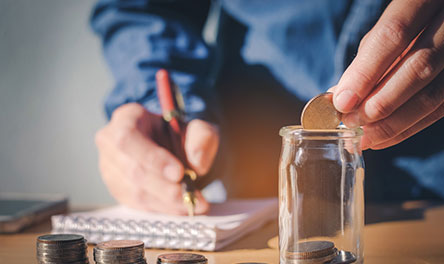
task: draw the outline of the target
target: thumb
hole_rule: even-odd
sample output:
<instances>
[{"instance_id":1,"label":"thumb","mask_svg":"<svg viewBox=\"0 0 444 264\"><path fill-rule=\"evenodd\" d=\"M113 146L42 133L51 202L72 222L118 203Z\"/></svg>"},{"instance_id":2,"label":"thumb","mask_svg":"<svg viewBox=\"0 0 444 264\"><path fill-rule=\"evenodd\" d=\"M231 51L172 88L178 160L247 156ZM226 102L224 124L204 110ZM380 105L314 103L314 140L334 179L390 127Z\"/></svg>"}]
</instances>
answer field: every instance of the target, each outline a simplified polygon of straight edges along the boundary
<instances>
[{"instance_id":1,"label":"thumb","mask_svg":"<svg viewBox=\"0 0 444 264\"><path fill-rule=\"evenodd\" d=\"M207 173L210 169L217 152L219 144L219 132L217 126L207 122L197 119L196 119L189 122L187 126L185 137L185 150L189 164L195 170L198 175L203 175Z\"/></svg>"}]
</instances>

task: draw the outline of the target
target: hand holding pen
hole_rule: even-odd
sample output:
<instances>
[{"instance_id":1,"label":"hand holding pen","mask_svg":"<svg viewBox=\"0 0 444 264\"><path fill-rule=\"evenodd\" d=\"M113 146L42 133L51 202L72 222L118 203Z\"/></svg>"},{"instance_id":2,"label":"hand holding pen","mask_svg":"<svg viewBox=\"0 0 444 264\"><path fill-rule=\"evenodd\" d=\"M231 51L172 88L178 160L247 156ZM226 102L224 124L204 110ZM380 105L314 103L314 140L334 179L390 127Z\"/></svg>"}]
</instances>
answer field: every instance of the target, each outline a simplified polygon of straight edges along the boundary
<instances>
[{"instance_id":1,"label":"hand holding pen","mask_svg":"<svg viewBox=\"0 0 444 264\"><path fill-rule=\"evenodd\" d=\"M99 166L102 177L111 195L120 203L136 209L172 214L187 215L187 209L183 203L181 179L182 180L184 169L183 163L172 153L166 148L171 140L169 135L165 133L165 123L161 115L148 112L143 105L136 103L127 103L117 108L114 112L109 123L97 132L96 139L99 155ZM211 166L218 147L219 138L217 130L209 123L198 119L188 122L184 131L184 149L190 165L198 175L205 175ZM208 211L209 205L198 190L196 196L197 201L195 210L196 214L203 214Z\"/></svg>"},{"instance_id":2,"label":"hand holding pen","mask_svg":"<svg viewBox=\"0 0 444 264\"><path fill-rule=\"evenodd\" d=\"M172 82L167 71L161 68L156 74L157 94L162 110L162 116L167 125L167 133L169 134L171 141L171 150L182 163L185 167L183 177L181 181L183 192L183 198L184 204L187 208L189 216L194 216L196 203L195 191L197 191L196 184L197 176L196 172L192 169L185 152L185 138L184 127L185 111L183 98L181 92Z\"/></svg>"}]
</instances>

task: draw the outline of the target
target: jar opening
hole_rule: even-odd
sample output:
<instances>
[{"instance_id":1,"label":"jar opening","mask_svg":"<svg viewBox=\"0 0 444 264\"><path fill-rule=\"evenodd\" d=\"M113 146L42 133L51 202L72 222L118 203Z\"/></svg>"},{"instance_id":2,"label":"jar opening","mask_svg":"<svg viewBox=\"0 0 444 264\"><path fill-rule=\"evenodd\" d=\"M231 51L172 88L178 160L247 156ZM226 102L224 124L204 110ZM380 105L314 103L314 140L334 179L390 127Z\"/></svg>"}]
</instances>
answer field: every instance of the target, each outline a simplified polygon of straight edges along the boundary
<instances>
[{"instance_id":1,"label":"jar opening","mask_svg":"<svg viewBox=\"0 0 444 264\"><path fill-rule=\"evenodd\" d=\"M304 129L299 125L290 125L292 126L287 126L280 128L279 135L285 138L286 137L309 139L313 140L338 139L355 138L360 137L364 134L362 128L358 128L352 129L346 127L342 125L335 129Z\"/></svg>"}]
</instances>

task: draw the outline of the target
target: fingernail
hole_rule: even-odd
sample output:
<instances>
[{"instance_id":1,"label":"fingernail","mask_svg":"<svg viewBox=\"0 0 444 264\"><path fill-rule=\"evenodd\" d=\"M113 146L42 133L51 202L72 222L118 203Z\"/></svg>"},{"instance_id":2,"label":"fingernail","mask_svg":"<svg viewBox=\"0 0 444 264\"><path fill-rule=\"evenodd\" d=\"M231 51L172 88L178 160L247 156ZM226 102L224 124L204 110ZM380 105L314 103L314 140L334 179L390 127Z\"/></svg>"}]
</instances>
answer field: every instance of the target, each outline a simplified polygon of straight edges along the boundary
<instances>
[{"instance_id":1,"label":"fingernail","mask_svg":"<svg viewBox=\"0 0 444 264\"><path fill-rule=\"evenodd\" d=\"M342 120L347 127L350 128L356 128L360 126L361 125L361 121L359 117L358 113L355 112L347 115L346 115L344 119Z\"/></svg>"},{"instance_id":2,"label":"fingernail","mask_svg":"<svg viewBox=\"0 0 444 264\"><path fill-rule=\"evenodd\" d=\"M328 92L334 93L335 90L337 86L332 86L334 87L330 87L327 91Z\"/></svg>"},{"instance_id":3,"label":"fingernail","mask_svg":"<svg viewBox=\"0 0 444 264\"><path fill-rule=\"evenodd\" d=\"M202 165L203 153L203 151L195 151L189 158L189 162L195 166L199 166Z\"/></svg>"},{"instance_id":4,"label":"fingernail","mask_svg":"<svg viewBox=\"0 0 444 264\"><path fill-rule=\"evenodd\" d=\"M356 106L359 100L359 98L356 94L356 93L350 90L345 90L341 92L335 97L334 98L334 104L337 110L344 113L347 113L353 110Z\"/></svg>"},{"instance_id":5,"label":"fingernail","mask_svg":"<svg viewBox=\"0 0 444 264\"><path fill-rule=\"evenodd\" d=\"M179 181L181 178L181 171L180 167L174 164L170 164L166 166L163 171L164 176L168 179L175 182Z\"/></svg>"}]
</instances>

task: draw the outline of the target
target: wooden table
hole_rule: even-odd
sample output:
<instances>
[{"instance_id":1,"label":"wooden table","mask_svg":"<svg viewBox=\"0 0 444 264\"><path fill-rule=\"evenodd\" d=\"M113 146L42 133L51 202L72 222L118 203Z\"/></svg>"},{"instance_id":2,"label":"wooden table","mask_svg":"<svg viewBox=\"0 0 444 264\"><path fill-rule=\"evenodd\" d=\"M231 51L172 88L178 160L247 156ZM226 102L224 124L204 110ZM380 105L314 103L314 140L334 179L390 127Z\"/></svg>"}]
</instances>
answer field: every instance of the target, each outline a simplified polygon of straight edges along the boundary
<instances>
[{"instance_id":1,"label":"wooden table","mask_svg":"<svg viewBox=\"0 0 444 264\"><path fill-rule=\"evenodd\" d=\"M430 202L408 202L400 205L367 205L366 214L367 223L364 230L365 264L381 264L444 263L444 203ZM219 252L202 252L209 260L210 264L236 263L241 264L259 264L278 263L278 225L276 220L268 224L259 230L245 237ZM0 235L0 263L10 264L21 263L36 263L35 250L36 236L50 232L50 223L46 222L37 226L30 228L19 234L7 235ZM157 255L171 251L155 250L146 250L147 263L155 263ZM93 247L89 246L90 263L94 263L92 256Z\"/></svg>"}]
</instances>

